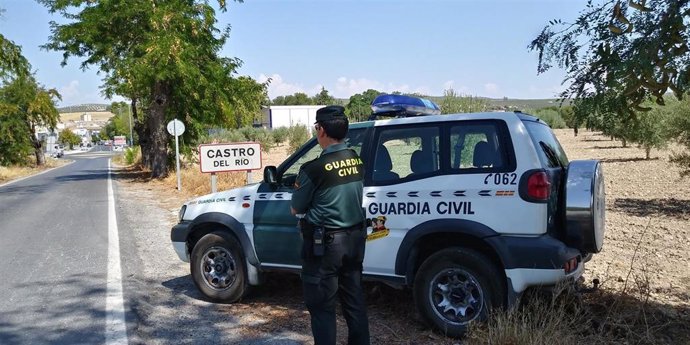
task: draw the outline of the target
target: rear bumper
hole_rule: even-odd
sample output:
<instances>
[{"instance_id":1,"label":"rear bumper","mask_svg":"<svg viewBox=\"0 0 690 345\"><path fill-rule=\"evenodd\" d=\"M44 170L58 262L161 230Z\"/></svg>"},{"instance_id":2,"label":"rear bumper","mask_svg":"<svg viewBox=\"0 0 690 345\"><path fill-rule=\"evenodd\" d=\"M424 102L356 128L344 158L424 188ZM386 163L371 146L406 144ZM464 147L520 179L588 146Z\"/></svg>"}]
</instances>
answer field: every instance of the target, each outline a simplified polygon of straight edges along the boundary
<instances>
[{"instance_id":1,"label":"rear bumper","mask_svg":"<svg viewBox=\"0 0 690 345\"><path fill-rule=\"evenodd\" d=\"M535 237L497 236L486 239L497 252L503 264L509 287L514 295L518 296L528 288L534 286L548 286L557 284L561 282L576 281L584 273L584 260L579 250L566 246L563 242L548 235ZM566 274L563 264L575 257L578 264L576 269Z\"/></svg>"}]
</instances>

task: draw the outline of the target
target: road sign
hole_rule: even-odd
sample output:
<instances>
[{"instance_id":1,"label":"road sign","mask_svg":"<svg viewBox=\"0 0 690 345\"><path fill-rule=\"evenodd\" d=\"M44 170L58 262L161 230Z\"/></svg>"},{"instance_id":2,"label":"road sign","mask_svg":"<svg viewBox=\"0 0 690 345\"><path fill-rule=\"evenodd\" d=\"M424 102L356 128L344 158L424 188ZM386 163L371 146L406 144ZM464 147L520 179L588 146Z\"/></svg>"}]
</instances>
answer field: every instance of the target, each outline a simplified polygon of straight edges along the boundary
<instances>
[{"instance_id":1,"label":"road sign","mask_svg":"<svg viewBox=\"0 0 690 345\"><path fill-rule=\"evenodd\" d=\"M261 158L261 147L259 143L254 143L251 142L247 143L206 144L199 147L201 173L212 173L230 171L239 171L244 170L248 171L261 169L262 165Z\"/></svg>"},{"instance_id":2,"label":"road sign","mask_svg":"<svg viewBox=\"0 0 690 345\"><path fill-rule=\"evenodd\" d=\"M183 134L185 130L185 128L184 124L180 121L176 119L174 119L167 124L167 130L170 135L179 136Z\"/></svg>"},{"instance_id":3,"label":"road sign","mask_svg":"<svg viewBox=\"0 0 690 345\"><path fill-rule=\"evenodd\" d=\"M174 119L167 124L167 132L175 137L176 162L177 187L178 191L181 190L180 162L179 155L179 148L178 137L183 134L185 130L185 126L180 120Z\"/></svg>"},{"instance_id":4,"label":"road sign","mask_svg":"<svg viewBox=\"0 0 690 345\"><path fill-rule=\"evenodd\" d=\"M126 144L126 137L124 136L114 136L114 138L113 145L118 146L122 146Z\"/></svg>"}]
</instances>

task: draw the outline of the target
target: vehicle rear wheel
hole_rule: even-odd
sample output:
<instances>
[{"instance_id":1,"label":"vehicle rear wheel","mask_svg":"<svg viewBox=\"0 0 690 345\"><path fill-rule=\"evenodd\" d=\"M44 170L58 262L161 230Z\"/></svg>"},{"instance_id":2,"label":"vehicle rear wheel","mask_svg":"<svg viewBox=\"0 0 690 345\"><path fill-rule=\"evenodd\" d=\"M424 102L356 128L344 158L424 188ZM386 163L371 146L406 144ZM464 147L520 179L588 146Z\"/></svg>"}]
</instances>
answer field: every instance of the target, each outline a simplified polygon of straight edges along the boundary
<instances>
[{"instance_id":1,"label":"vehicle rear wheel","mask_svg":"<svg viewBox=\"0 0 690 345\"><path fill-rule=\"evenodd\" d=\"M459 247L455 247L442 250L432 255L424 261L417 272L414 284L414 297L416 306L424 320L445 334L452 337L459 337L463 335L471 322L486 320L489 312L494 308L503 306L505 298L505 286L503 277L495 266L484 256L473 250Z\"/></svg>"},{"instance_id":2,"label":"vehicle rear wheel","mask_svg":"<svg viewBox=\"0 0 690 345\"><path fill-rule=\"evenodd\" d=\"M201 238L193 248L190 261L192 278L197 287L202 293L213 301L233 303L240 299L247 290L247 276L241 247L233 235L223 232L217 231L208 234Z\"/></svg>"}]
</instances>

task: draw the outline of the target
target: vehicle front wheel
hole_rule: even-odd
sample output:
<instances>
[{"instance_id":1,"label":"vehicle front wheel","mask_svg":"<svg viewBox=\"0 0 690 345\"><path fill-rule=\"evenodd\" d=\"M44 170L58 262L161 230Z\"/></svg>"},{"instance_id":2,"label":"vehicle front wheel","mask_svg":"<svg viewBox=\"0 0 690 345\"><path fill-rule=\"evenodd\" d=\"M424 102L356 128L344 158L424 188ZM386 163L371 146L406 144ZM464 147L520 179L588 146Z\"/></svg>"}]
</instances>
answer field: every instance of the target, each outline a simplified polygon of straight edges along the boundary
<instances>
[{"instance_id":1,"label":"vehicle front wheel","mask_svg":"<svg viewBox=\"0 0 690 345\"><path fill-rule=\"evenodd\" d=\"M206 235L197 242L192 251L190 261L192 278L197 287L202 293L213 301L233 303L240 299L247 290L247 278L242 249L233 235L224 232L216 231Z\"/></svg>"},{"instance_id":2,"label":"vehicle front wheel","mask_svg":"<svg viewBox=\"0 0 690 345\"><path fill-rule=\"evenodd\" d=\"M452 337L460 337L465 333L469 324L476 321L485 321L490 311L494 308L503 306L505 298L505 286L503 276L492 262L484 256L473 250L459 247L455 247L442 250L428 257L422 264L417 272L414 283L414 296L416 305L422 317L430 324L445 334Z\"/></svg>"}]
</instances>

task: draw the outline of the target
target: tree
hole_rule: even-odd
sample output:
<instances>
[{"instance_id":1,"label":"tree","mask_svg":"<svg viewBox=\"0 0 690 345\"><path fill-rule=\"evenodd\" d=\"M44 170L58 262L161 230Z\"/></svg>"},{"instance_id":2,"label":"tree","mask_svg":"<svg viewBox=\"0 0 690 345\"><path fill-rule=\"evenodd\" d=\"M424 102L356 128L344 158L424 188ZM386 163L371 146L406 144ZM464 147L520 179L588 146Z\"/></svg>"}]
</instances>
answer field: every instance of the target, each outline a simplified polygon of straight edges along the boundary
<instances>
[{"instance_id":1,"label":"tree","mask_svg":"<svg viewBox=\"0 0 690 345\"><path fill-rule=\"evenodd\" d=\"M321 91L314 96L313 99L313 103L317 105L331 105L336 103L335 98L331 96L327 90L322 86Z\"/></svg>"},{"instance_id":2,"label":"tree","mask_svg":"<svg viewBox=\"0 0 690 345\"><path fill-rule=\"evenodd\" d=\"M59 143L68 147L71 149L75 146L80 144L81 142L81 138L70 130L70 129L67 128L62 131L61 131L59 135L58 140Z\"/></svg>"},{"instance_id":3,"label":"tree","mask_svg":"<svg viewBox=\"0 0 690 345\"><path fill-rule=\"evenodd\" d=\"M368 119L372 111L371 108L371 104L376 97L381 94L381 92L373 89L369 89L363 93L352 95L349 99L349 101L345 108L346 108L346 113L348 117L352 122L365 120Z\"/></svg>"},{"instance_id":4,"label":"tree","mask_svg":"<svg viewBox=\"0 0 690 345\"><path fill-rule=\"evenodd\" d=\"M310 98L306 93L301 92L297 92L292 95L282 96L277 97L271 102L273 106L274 105L314 105L315 103L314 99Z\"/></svg>"},{"instance_id":5,"label":"tree","mask_svg":"<svg viewBox=\"0 0 690 345\"><path fill-rule=\"evenodd\" d=\"M103 91L108 98L116 94L129 98L134 124L142 149L142 163L151 170L152 177L165 177L168 172L168 145L171 139L164 128L168 121L177 118L188 124L184 137L192 140L210 126L224 126L244 121L236 118L255 116L246 112L260 112L260 105L237 101L244 99L244 92L258 92L263 96L265 85L254 82L253 88L234 89L254 80L250 78L239 80L233 76L242 62L238 59L221 57L218 54L229 36L229 26L222 31L216 28L215 10L205 0L138 1L38 0L52 12L59 12L71 21L66 24L51 23L51 36L44 48L63 52L63 66L71 56L84 58L81 64L82 69L94 65L104 74ZM221 10L226 11L226 0L218 0Z\"/></svg>"},{"instance_id":6,"label":"tree","mask_svg":"<svg viewBox=\"0 0 690 345\"><path fill-rule=\"evenodd\" d=\"M559 19L551 21L531 43L528 48L539 53L538 73L544 72L555 65L566 69L568 87L560 96L564 98L576 98L588 102L596 111L616 113L620 116L635 117L635 111L647 111L651 108L642 104L650 99L663 106L665 93L670 90L680 100L690 88L690 71L688 39L690 39L690 31L686 23L690 9L689 0L650 0L648 7L645 0L637 2L632 0L627 3L623 1L606 1L596 5L590 1L574 22L565 22Z\"/></svg>"},{"instance_id":7,"label":"tree","mask_svg":"<svg viewBox=\"0 0 690 345\"><path fill-rule=\"evenodd\" d=\"M55 89L47 89L37 83L32 74L17 74L17 76L0 89L0 104L5 116L13 119L8 119L7 123L17 130L21 130L17 135L26 137L26 141L14 141L19 144L23 142L31 146L35 155L36 165L45 165L44 143L36 135L38 127L44 127L52 131L58 122L59 114L55 106L55 100L61 97ZM17 125L23 122L23 126Z\"/></svg>"}]
</instances>

